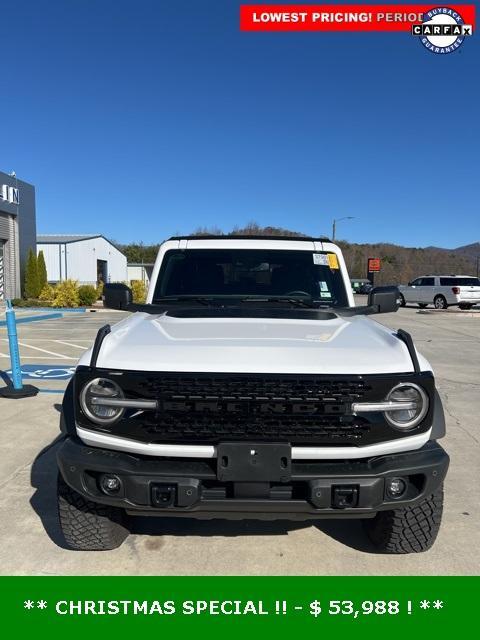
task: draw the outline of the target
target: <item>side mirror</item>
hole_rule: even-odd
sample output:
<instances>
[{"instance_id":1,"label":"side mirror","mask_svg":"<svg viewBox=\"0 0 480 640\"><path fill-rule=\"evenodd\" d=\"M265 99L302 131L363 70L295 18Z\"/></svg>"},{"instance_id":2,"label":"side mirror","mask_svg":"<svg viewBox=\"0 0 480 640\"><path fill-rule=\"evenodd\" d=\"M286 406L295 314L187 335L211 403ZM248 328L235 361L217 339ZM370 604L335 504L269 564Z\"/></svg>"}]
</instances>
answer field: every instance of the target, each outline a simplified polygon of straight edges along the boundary
<instances>
[{"instance_id":1,"label":"side mirror","mask_svg":"<svg viewBox=\"0 0 480 640\"><path fill-rule=\"evenodd\" d=\"M413 286L413 284L411 280L410 282L408 282L407 286Z\"/></svg>"},{"instance_id":2,"label":"side mirror","mask_svg":"<svg viewBox=\"0 0 480 640\"><path fill-rule=\"evenodd\" d=\"M395 286L382 286L380 287L375 287L370 291L368 299L368 306L376 307L375 313L385 313L396 312L400 305L400 301L398 288Z\"/></svg>"},{"instance_id":3,"label":"side mirror","mask_svg":"<svg viewBox=\"0 0 480 640\"><path fill-rule=\"evenodd\" d=\"M110 283L104 284L103 293L103 301L105 307L118 310L126 310L131 303L132 303L133 297L131 289L126 285L122 283Z\"/></svg>"}]
</instances>

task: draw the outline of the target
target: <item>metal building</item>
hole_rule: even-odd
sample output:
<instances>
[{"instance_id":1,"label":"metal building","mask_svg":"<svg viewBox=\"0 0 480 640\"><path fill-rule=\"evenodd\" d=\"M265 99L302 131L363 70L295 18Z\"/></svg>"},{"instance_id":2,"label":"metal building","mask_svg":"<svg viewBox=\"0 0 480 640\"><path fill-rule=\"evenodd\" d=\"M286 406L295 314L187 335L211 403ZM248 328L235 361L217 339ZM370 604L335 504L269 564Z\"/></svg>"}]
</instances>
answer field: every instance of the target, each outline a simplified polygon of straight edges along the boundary
<instances>
[{"instance_id":1,"label":"metal building","mask_svg":"<svg viewBox=\"0 0 480 640\"><path fill-rule=\"evenodd\" d=\"M10 174L0 172L0 299L21 297L23 270L29 248L35 250L36 234L35 189L33 185L18 179L14 173Z\"/></svg>"},{"instance_id":2,"label":"metal building","mask_svg":"<svg viewBox=\"0 0 480 640\"><path fill-rule=\"evenodd\" d=\"M152 263L128 263L127 266L128 278L128 282L135 280L143 281L146 287L148 288L151 278L153 270L154 264Z\"/></svg>"},{"instance_id":3,"label":"metal building","mask_svg":"<svg viewBox=\"0 0 480 640\"><path fill-rule=\"evenodd\" d=\"M122 282L127 281L127 258L119 249L103 236L98 235L37 235L37 252L43 251L46 264L48 281L53 284L66 279L76 280L80 284L90 284L95 286L100 282Z\"/></svg>"}]
</instances>

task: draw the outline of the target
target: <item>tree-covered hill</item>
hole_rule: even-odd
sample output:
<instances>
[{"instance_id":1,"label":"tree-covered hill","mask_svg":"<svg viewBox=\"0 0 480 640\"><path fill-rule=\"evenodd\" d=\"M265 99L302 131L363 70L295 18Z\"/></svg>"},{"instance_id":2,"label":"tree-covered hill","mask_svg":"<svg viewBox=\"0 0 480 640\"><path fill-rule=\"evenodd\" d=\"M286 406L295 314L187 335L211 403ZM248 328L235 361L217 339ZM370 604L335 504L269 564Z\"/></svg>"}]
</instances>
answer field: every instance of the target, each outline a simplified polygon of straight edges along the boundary
<instances>
[{"instance_id":1,"label":"tree-covered hill","mask_svg":"<svg viewBox=\"0 0 480 640\"><path fill-rule=\"evenodd\" d=\"M394 284L405 283L418 276L428 274L460 274L477 275L477 263L480 259L480 243L475 243L451 250L436 247L418 248L401 246L390 243L376 243L368 244L352 243L340 240L336 242L343 250L350 277L366 277L367 261L369 257L381 258L382 270L376 277L376 284ZM261 235L270 236L291 235L301 237L307 234L278 227L263 227L253 222L244 227L236 227L229 232L225 232L217 228L199 228L191 234L199 236L214 234L227 236L236 234L245 235ZM140 243L123 244L115 243L126 255L129 263L154 263L160 244L148 245Z\"/></svg>"}]
</instances>

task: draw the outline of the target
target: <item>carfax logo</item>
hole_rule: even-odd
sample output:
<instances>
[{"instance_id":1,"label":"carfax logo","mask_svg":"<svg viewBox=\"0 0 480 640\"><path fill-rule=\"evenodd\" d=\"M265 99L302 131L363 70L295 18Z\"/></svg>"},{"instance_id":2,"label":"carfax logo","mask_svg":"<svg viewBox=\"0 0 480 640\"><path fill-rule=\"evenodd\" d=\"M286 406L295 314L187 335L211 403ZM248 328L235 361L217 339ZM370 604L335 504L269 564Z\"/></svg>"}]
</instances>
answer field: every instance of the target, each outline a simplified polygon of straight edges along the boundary
<instances>
[{"instance_id":1,"label":"carfax logo","mask_svg":"<svg viewBox=\"0 0 480 640\"><path fill-rule=\"evenodd\" d=\"M466 36L471 36L473 32L473 27L464 23L464 21L460 14L456 10L446 7L434 8L424 14L423 23L412 26L412 35L419 37L420 41L425 48L434 53L439 54L447 54L456 51L462 44Z\"/></svg>"}]
</instances>

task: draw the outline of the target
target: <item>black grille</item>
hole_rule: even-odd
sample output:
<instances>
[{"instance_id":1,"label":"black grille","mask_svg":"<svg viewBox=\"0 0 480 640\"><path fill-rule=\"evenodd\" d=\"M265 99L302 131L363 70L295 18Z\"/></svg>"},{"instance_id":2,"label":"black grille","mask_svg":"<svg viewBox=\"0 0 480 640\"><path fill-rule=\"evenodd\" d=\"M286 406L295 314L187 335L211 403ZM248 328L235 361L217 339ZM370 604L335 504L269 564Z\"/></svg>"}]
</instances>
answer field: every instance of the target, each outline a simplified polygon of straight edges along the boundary
<instances>
[{"instance_id":1,"label":"black grille","mask_svg":"<svg viewBox=\"0 0 480 640\"><path fill-rule=\"evenodd\" d=\"M349 403L360 400L370 387L362 380L324 380L313 377L309 379L297 377L289 378L241 377L195 377L167 377L157 380L147 380L144 386L146 393L149 397L153 396L160 400L175 398L182 399L224 399L260 401L264 399L279 399L285 402L292 402L297 400L310 401L319 401L329 403Z\"/></svg>"},{"instance_id":2,"label":"black grille","mask_svg":"<svg viewBox=\"0 0 480 640\"><path fill-rule=\"evenodd\" d=\"M144 428L147 433L158 437L159 441L167 440L195 442L214 442L233 440L258 440L281 441L286 440L293 443L327 441L340 444L345 441L358 440L369 430L370 426L366 421L358 420L343 420L336 417L328 419L322 418L303 417L301 420L284 417L280 419L272 418L240 418L236 416L227 416L223 415L215 418L203 415L192 415L186 420L179 421L178 416L163 414L157 422L146 423Z\"/></svg>"},{"instance_id":3,"label":"black grille","mask_svg":"<svg viewBox=\"0 0 480 640\"><path fill-rule=\"evenodd\" d=\"M370 430L370 424L365 420L348 415L351 403L362 399L370 387L362 380L326 380L318 378L291 377L281 378L258 376L185 377L175 376L146 380L139 391L141 396L154 397L159 401L159 411L145 420L143 429L152 438L162 441L217 442L221 440L285 440L293 443L326 441L339 444L359 440Z\"/></svg>"},{"instance_id":4,"label":"black grille","mask_svg":"<svg viewBox=\"0 0 480 640\"><path fill-rule=\"evenodd\" d=\"M100 429L119 436L144 442L214 444L223 441L281 441L303 446L350 445L365 445L403 437L405 434L388 426L382 413L371 413L360 416L351 415L352 402L369 402L383 400L391 389L401 381L411 381L422 385L433 399L434 380L431 374L354 375L224 374L123 371L113 371L78 367L75 377L76 419L79 424L89 429ZM98 427L83 414L78 402L79 391L88 380L97 376L114 377L127 397L157 399L159 410L143 411L131 410L119 421L107 429ZM424 431L431 425L433 401L423 423L413 433Z\"/></svg>"}]
</instances>

